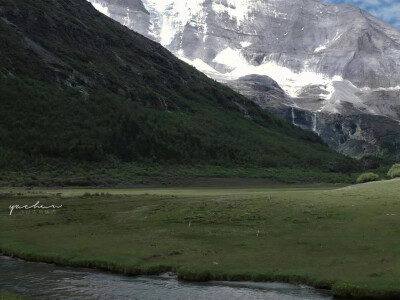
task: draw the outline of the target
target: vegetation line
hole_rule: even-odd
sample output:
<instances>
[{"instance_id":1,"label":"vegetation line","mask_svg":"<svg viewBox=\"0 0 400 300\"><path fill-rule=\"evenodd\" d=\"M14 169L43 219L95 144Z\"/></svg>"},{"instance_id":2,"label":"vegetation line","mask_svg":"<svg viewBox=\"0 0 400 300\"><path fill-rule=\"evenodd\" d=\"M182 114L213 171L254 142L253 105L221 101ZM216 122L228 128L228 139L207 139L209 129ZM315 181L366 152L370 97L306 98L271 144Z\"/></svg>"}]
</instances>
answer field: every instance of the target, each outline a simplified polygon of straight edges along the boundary
<instances>
[{"instance_id":1,"label":"vegetation line","mask_svg":"<svg viewBox=\"0 0 400 300\"><path fill-rule=\"evenodd\" d=\"M340 284L337 280L328 281L302 275L280 273L276 271L272 272L253 272L249 271L239 272L212 271L202 268L194 266L181 266L165 264L156 264L137 266L129 266L113 262L81 258L81 259L66 258L56 255L47 255L17 251L0 247L0 255L21 259L30 262L40 262L78 268L78 267L96 269L121 274L127 276L159 275L166 272L173 272L178 276L178 280L193 282L220 281L241 281L264 282L281 282L293 284L303 284L321 290L330 290L333 296L341 298L370 299L392 299L400 297L400 291L380 291L353 286Z\"/></svg>"},{"instance_id":2,"label":"vegetation line","mask_svg":"<svg viewBox=\"0 0 400 300\"><path fill-rule=\"evenodd\" d=\"M58 255L22 252L4 248L0 248L0 255L20 259L30 262L38 262L78 268L89 268L121 274L127 276L159 275L166 272L171 272L177 275L179 280L191 282L222 281L242 281L265 282L269 281L308 285L318 289L324 289L331 290L333 282L319 281L315 279L304 276L294 275L285 275L274 272L242 272L236 273L212 271L200 267L192 266L188 267L184 266L164 264L156 264L136 266L130 266L107 261L87 259L84 258L78 259L62 257Z\"/></svg>"}]
</instances>

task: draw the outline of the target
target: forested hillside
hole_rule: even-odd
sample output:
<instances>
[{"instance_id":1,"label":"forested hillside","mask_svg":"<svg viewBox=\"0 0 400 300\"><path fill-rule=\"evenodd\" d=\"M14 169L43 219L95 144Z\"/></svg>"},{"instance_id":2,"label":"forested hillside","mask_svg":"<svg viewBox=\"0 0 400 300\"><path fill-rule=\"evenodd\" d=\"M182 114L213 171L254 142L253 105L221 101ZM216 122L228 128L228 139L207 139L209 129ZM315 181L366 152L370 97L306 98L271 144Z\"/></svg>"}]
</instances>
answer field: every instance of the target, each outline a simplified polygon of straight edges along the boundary
<instances>
[{"instance_id":1,"label":"forested hillside","mask_svg":"<svg viewBox=\"0 0 400 300\"><path fill-rule=\"evenodd\" d=\"M223 86L176 58L163 47L128 29L98 12L86 0L37 0L33 1L13 0L0 0L0 155L2 168L11 168L21 162L26 164L45 159L57 159L68 161L102 162L111 158L122 161L185 164L202 163L224 165L248 165L268 167L312 167L329 171L347 171L353 167L353 161L327 148L316 135L299 129L261 109L256 105L228 88Z\"/></svg>"}]
</instances>

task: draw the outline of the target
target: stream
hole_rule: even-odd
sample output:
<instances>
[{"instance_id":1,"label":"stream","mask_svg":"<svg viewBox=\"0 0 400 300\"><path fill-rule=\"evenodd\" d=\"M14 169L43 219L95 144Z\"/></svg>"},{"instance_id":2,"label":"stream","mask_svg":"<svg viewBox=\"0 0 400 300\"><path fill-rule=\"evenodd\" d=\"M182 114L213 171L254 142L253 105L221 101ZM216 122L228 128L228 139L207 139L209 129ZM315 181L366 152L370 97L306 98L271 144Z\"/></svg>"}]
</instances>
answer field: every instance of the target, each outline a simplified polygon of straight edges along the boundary
<instances>
[{"instance_id":1,"label":"stream","mask_svg":"<svg viewBox=\"0 0 400 300\"><path fill-rule=\"evenodd\" d=\"M0 255L0 290L17 293L33 299L47 300L62 299L80 299L89 300L94 299L109 300L113 299L117 300L134 299L146 300L161 299L197 299L219 299L244 299L248 300L259 299L278 299L282 300L301 299L333 299L329 292L317 290L307 287L283 283L228 282L191 283L178 281L175 276L166 274L159 276L147 276L131 277L109 273L93 269L64 267L51 264L29 262Z\"/></svg>"}]
</instances>

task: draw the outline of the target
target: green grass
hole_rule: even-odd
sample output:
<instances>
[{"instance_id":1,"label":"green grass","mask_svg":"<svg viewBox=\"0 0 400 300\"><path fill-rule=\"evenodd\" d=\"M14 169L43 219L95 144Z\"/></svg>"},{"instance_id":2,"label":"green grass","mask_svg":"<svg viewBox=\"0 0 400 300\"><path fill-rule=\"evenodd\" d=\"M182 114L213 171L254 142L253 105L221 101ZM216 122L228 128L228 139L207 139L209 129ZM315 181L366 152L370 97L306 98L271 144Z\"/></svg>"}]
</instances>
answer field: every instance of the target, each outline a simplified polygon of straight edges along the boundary
<instances>
[{"instance_id":1,"label":"green grass","mask_svg":"<svg viewBox=\"0 0 400 300\"><path fill-rule=\"evenodd\" d=\"M58 186L129 186L141 184L146 185L188 185L192 182L199 181L199 178L223 178L232 179L236 178L263 179L267 182L296 183L354 183L357 177L358 173L350 173L346 174L330 172L324 172L317 168L265 168L253 166L227 166L199 165L192 166L188 165L168 165L125 163L118 162L106 164L102 163L92 164L69 164L65 162L59 164L55 163L49 164L42 164L38 167L29 168L22 170L0 170L0 186L47 186L51 187Z\"/></svg>"},{"instance_id":2,"label":"green grass","mask_svg":"<svg viewBox=\"0 0 400 300\"><path fill-rule=\"evenodd\" d=\"M279 186L264 188L211 188L133 189L18 190L4 190L0 202L1 211L0 248L4 254L18 256L29 260L52 262L75 266L98 267L130 275L145 274L155 274L167 270L174 270L181 279L198 281L211 280L249 280L260 281L273 280L306 283L319 287L330 288L335 296L372 297L400 297L400 199L400 180L391 180L341 188L333 185ZM8 215L9 204L32 204L38 200L45 204L64 204L62 209L50 214L18 214Z\"/></svg>"},{"instance_id":3,"label":"green grass","mask_svg":"<svg viewBox=\"0 0 400 300\"><path fill-rule=\"evenodd\" d=\"M13 293L6 292L0 291L0 300L29 300L29 298L25 297L24 296Z\"/></svg>"}]
</instances>

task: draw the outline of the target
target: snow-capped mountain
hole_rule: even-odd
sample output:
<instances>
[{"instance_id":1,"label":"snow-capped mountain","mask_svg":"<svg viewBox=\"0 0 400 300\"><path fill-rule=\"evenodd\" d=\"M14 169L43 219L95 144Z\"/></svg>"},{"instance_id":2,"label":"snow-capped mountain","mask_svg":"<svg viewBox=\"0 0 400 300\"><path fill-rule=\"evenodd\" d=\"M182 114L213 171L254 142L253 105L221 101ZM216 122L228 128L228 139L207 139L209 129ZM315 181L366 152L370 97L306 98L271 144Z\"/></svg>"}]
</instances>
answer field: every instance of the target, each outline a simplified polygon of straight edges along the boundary
<instances>
[{"instance_id":1,"label":"snow-capped mountain","mask_svg":"<svg viewBox=\"0 0 400 300\"><path fill-rule=\"evenodd\" d=\"M213 78L228 85L255 100L262 106L291 121L297 125L316 132L332 147L344 153L355 154L385 150L391 151L400 135L400 31L355 6L326 4L317 0L90 0L97 9L132 29L160 43L182 59Z\"/></svg>"}]
</instances>

